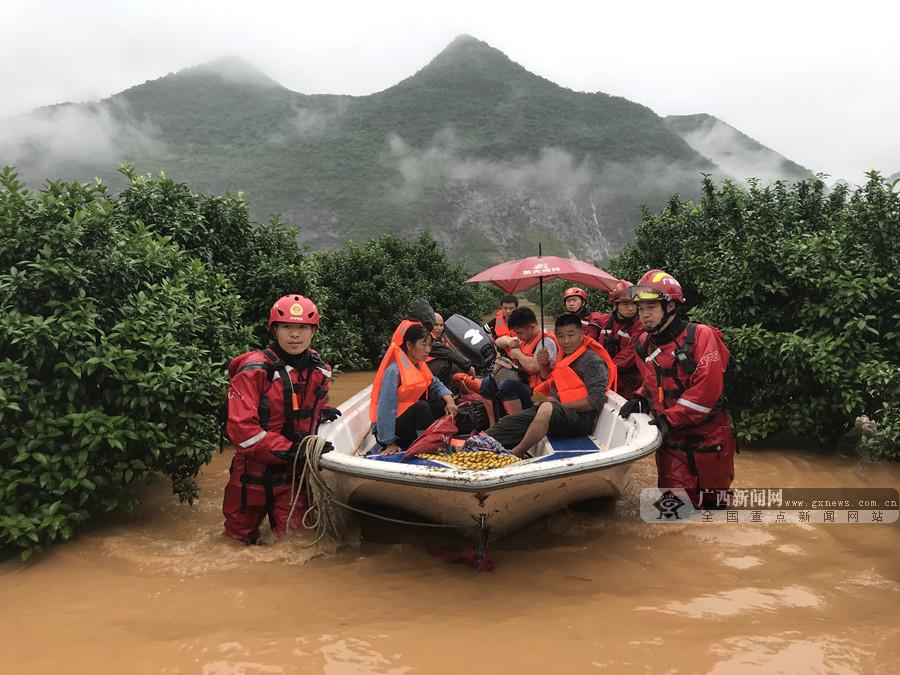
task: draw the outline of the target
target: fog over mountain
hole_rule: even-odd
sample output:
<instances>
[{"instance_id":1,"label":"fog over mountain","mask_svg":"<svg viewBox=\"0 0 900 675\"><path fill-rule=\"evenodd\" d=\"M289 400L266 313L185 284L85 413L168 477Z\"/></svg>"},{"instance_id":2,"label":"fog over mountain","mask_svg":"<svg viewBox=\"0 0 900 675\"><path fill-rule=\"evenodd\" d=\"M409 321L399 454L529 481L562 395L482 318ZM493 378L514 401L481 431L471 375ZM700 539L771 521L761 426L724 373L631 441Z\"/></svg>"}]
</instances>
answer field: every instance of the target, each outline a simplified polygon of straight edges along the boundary
<instances>
[{"instance_id":1,"label":"fog over mountain","mask_svg":"<svg viewBox=\"0 0 900 675\"><path fill-rule=\"evenodd\" d=\"M306 95L285 88L242 59L227 57L138 85L98 102L59 104L5 121L0 130L0 164L13 164L32 186L48 178L89 181L98 175L116 188L125 180L116 172L119 161L133 163L139 172L164 172L202 192L244 191L257 220L278 212L301 229L301 238L315 247L337 246L348 238L362 240L386 231L407 236L427 229L452 251L467 258L473 266L512 256L534 254L540 241L546 251L600 260L632 238L642 205L659 209L674 192L687 199L697 194L701 173L766 180L803 177L808 171L710 115L660 117L644 105L603 93L574 92L529 72L501 52L470 36L460 36L417 73L382 91L366 96Z\"/></svg>"},{"instance_id":2,"label":"fog over mountain","mask_svg":"<svg viewBox=\"0 0 900 675\"><path fill-rule=\"evenodd\" d=\"M760 143L719 119L707 114L671 115L665 118L666 125L684 139L692 148L715 163L727 177L741 180L753 177L766 182L799 180L809 176L810 171Z\"/></svg>"}]
</instances>

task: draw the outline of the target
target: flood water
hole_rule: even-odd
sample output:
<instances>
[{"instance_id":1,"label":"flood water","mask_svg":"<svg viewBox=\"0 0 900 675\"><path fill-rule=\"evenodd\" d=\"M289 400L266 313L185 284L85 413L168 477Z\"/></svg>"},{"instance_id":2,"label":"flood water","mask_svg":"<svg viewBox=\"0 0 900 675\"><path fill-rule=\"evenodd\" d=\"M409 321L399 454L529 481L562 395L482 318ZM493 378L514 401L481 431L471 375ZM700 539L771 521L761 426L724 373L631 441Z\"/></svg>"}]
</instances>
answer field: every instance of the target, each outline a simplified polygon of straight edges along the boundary
<instances>
[{"instance_id":1,"label":"flood water","mask_svg":"<svg viewBox=\"0 0 900 675\"><path fill-rule=\"evenodd\" d=\"M33 562L0 564L0 621L4 647L0 652L1 673L185 673L233 675L267 673L660 673L891 673L900 668L900 541L898 525L652 525L638 519L639 490L656 484L652 458L635 465L626 494L615 503L567 511L549 517L492 547L496 570L482 574L429 555L428 544L462 547L462 540L444 532L362 523L363 541L354 546L303 548L304 537L290 537L272 546L240 547L222 536L221 498L231 454L225 453L200 475L201 499L192 507L178 504L167 484L151 485L135 515L109 517ZM751 450L737 456L737 486L900 487L900 466L796 450ZM336 380L333 400L345 398L370 381L371 374L349 374Z\"/></svg>"}]
</instances>

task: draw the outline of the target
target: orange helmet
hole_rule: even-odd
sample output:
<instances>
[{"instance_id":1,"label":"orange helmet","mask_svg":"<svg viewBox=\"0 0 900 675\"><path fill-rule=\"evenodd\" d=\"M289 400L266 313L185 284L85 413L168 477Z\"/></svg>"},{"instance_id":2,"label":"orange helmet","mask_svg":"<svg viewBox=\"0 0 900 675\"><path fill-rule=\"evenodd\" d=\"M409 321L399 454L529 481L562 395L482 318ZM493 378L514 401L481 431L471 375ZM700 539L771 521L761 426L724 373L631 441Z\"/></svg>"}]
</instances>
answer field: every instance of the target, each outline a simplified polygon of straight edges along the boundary
<instances>
[{"instance_id":1,"label":"orange helmet","mask_svg":"<svg viewBox=\"0 0 900 675\"><path fill-rule=\"evenodd\" d=\"M636 285L632 286L628 291L628 298L633 301L652 301L684 303L685 299L681 285L675 278L666 272L658 269L653 269L644 274Z\"/></svg>"},{"instance_id":2,"label":"orange helmet","mask_svg":"<svg viewBox=\"0 0 900 675\"><path fill-rule=\"evenodd\" d=\"M578 287L571 287L564 292L563 298L563 302L570 297L578 297L582 299L584 303L587 303L587 297L586 292L582 289Z\"/></svg>"},{"instance_id":3,"label":"orange helmet","mask_svg":"<svg viewBox=\"0 0 900 675\"><path fill-rule=\"evenodd\" d=\"M628 289L634 286L631 282L624 280L620 280L609 293L608 299L611 304L614 304L618 302L629 302L631 301L628 295Z\"/></svg>"},{"instance_id":4,"label":"orange helmet","mask_svg":"<svg viewBox=\"0 0 900 675\"><path fill-rule=\"evenodd\" d=\"M316 305L309 299L301 295L294 294L281 297L271 307L268 325L270 329L275 322L295 324L319 325L319 315Z\"/></svg>"}]
</instances>

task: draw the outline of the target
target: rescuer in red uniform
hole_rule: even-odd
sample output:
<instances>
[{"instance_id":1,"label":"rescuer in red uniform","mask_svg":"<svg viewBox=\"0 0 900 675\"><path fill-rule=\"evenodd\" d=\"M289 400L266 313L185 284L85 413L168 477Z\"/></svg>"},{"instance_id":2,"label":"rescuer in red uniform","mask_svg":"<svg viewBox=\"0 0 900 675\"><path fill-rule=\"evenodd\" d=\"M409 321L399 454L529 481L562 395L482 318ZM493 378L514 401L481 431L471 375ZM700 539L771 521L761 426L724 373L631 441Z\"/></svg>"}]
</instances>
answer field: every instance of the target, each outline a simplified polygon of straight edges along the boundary
<instances>
[{"instance_id":1,"label":"rescuer in red uniform","mask_svg":"<svg viewBox=\"0 0 900 675\"><path fill-rule=\"evenodd\" d=\"M594 339L598 339L599 333L599 325L591 321L599 312L590 312L588 308L588 300L586 292L581 287L570 287L563 293L563 303L567 312L575 315L581 320L584 332L587 337Z\"/></svg>"},{"instance_id":2,"label":"rescuer in red uniform","mask_svg":"<svg viewBox=\"0 0 900 675\"><path fill-rule=\"evenodd\" d=\"M339 410L327 406L332 370L310 346L319 325L319 313L314 303L303 295L282 296L271 308L268 324L273 338L270 348L243 353L229 364L228 417L225 431L236 449L223 502L226 535L247 545L258 541L260 523L268 515L272 530L278 537L300 526L307 506L299 478L306 458L296 457L301 439L315 433L321 421L331 421L341 414ZM289 523L287 521L294 499L299 500Z\"/></svg>"},{"instance_id":3,"label":"rescuer in red uniform","mask_svg":"<svg viewBox=\"0 0 900 675\"><path fill-rule=\"evenodd\" d=\"M598 328L598 336L594 338L603 345L616 364L618 371L618 381L616 392L627 400L632 399L641 383L641 376L636 364L634 347L638 338L644 331L644 326L637 318L637 306L628 296L628 291L633 285L627 281L620 281L608 295L613 311L608 313L592 312L589 321Z\"/></svg>"},{"instance_id":4,"label":"rescuer in red uniform","mask_svg":"<svg viewBox=\"0 0 900 675\"><path fill-rule=\"evenodd\" d=\"M635 412L651 413L664 441L656 453L659 488L684 488L696 506L717 504L717 500L730 486L734 476L734 457L736 442L726 398L730 356L719 330L708 325L688 322L675 315L676 305L685 302L682 288L675 278L661 270L650 270L629 291L629 297L637 304L639 318L646 330L636 343L636 360L642 382L634 397L622 406L620 413L625 418Z\"/></svg>"}]
</instances>

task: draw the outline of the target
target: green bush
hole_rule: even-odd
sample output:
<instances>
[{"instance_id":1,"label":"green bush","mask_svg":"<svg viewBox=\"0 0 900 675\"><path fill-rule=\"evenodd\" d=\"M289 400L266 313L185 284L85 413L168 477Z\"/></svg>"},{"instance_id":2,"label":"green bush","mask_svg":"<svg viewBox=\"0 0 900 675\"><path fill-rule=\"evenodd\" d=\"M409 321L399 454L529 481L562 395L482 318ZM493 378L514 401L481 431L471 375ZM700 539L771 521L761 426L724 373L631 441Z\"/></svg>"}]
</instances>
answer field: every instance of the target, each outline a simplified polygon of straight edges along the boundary
<instances>
[{"instance_id":1,"label":"green bush","mask_svg":"<svg viewBox=\"0 0 900 675\"><path fill-rule=\"evenodd\" d=\"M288 226L277 216L262 224L253 223L249 216L249 206L241 194L226 194L222 197L201 195L162 174L158 177L137 175L127 166L123 171L130 181L119 197L122 211L131 217L145 223L156 232L169 236L185 250L225 275L239 295L241 303L241 324L252 328L254 346L263 346L271 341L267 326L269 310L274 300L290 293L301 293L315 301L324 322L313 344L333 366L351 370L368 367L362 341L363 327L339 303L333 305L331 291L318 282L318 267L309 252L297 242L298 231Z\"/></svg>"},{"instance_id":2,"label":"green bush","mask_svg":"<svg viewBox=\"0 0 900 675\"><path fill-rule=\"evenodd\" d=\"M10 168L0 171L0 370L0 553L22 552L23 558L58 539L67 539L90 514L132 505L135 501L135 480L156 472L170 477L179 499L191 501L196 495L195 474L217 445L217 425L212 412L220 400L225 382L223 364L250 340L249 332L241 328L241 305L228 280L188 254L170 238L127 216L102 185L49 183L39 194L27 191Z\"/></svg>"},{"instance_id":3,"label":"green bush","mask_svg":"<svg viewBox=\"0 0 900 675\"><path fill-rule=\"evenodd\" d=\"M753 183L746 189L728 182L720 186L705 178L701 203L682 202L675 196L663 212L646 214L635 239L610 265L611 273L635 281L648 269L661 268L673 274L684 285L690 317L722 328L739 369L736 403L739 435L749 441L783 432L832 444L863 412L880 424L878 435L866 444L881 456L900 458L900 429L896 404L900 362L900 272L900 194L875 171L866 184L854 190L840 184L831 191L818 179L766 187Z\"/></svg>"},{"instance_id":4,"label":"green bush","mask_svg":"<svg viewBox=\"0 0 900 675\"><path fill-rule=\"evenodd\" d=\"M252 346L269 342L266 323L272 300L293 291L313 297L325 319L315 344L331 363L349 368L372 367L379 346L414 296L428 297L439 310L478 316L491 304L487 288L464 284L467 272L426 235L412 242L387 236L363 245L312 255L297 243L297 232L276 218L263 225L253 224L242 196L207 197L165 177L137 176L125 167L129 182L116 198L102 185L50 182L41 192L29 192L9 167L0 173L0 388L0 556L19 551L24 559L55 541L68 539L92 514L135 505L137 480L158 473L169 477L180 500L196 498L195 475L219 444L216 411L224 396L228 360Z\"/></svg>"},{"instance_id":5,"label":"green bush","mask_svg":"<svg viewBox=\"0 0 900 675\"><path fill-rule=\"evenodd\" d=\"M358 336L363 360L370 366L374 366L382 345L402 318L410 301L417 297L426 298L445 318L456 312L477 320L492 307L492 292L484 284L465 284L470 275L462 262L452 262L430 234L425 233L411 242L391 235L385 235L360 245L351 242L341 250L314 253L316 277L330 299L331 322L344 327L345 333Z\"/></svg>"}]
</instances>

